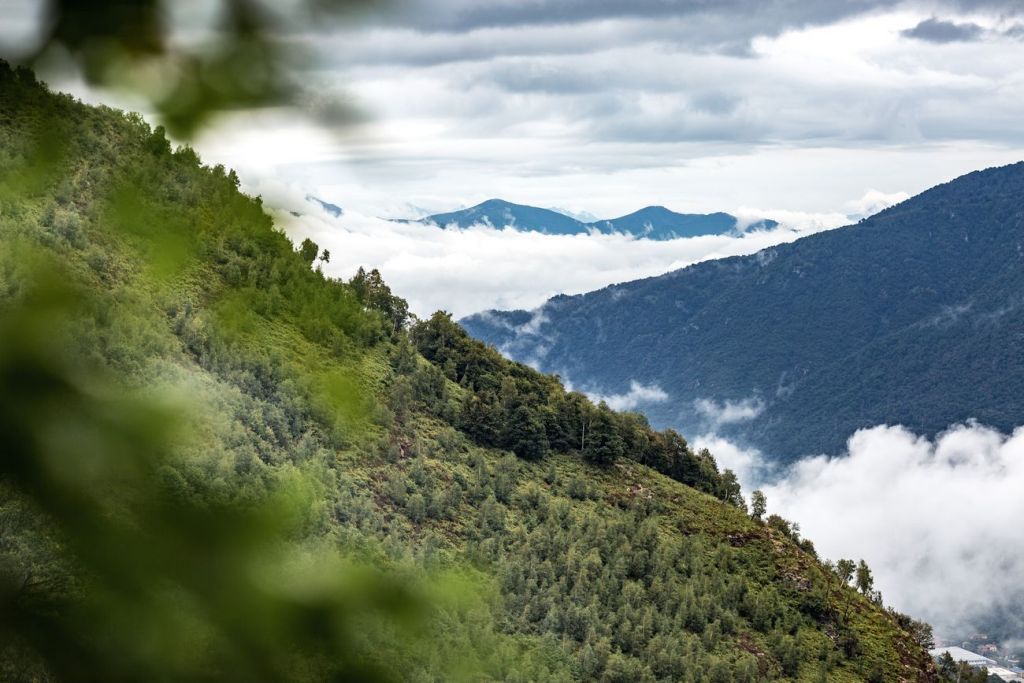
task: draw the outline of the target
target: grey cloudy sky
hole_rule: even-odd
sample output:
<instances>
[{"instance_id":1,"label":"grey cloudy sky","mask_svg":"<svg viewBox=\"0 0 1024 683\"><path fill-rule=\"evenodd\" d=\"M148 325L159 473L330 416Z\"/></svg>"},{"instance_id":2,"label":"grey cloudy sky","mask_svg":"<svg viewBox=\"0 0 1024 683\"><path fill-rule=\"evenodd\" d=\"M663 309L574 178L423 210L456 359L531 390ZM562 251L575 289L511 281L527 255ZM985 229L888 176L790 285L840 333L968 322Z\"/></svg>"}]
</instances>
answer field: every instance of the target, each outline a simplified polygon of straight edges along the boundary
<instances>
[{"instance_id":1,"label":"grey cloudy sky","mask_svg":"<svg viewBox=\"0 0 1024 683\"><path fill-rule=\"evenodd\" d=\"M318 54L318 67L304 76L314 91L344 94L370 117L366 126L334 139L295 120L253 146L247 126L209 136L203 146L226 161L308 185L337 202L388 215L406 214L410 205L431 210L448 209L494 197L603 215L621 213L652 202L680 210L783 210L828 213L871 190L912 193L975 168L1014 161L1024 156L1024 78L1016 65L1024 62L1024 19L1014 2L740 0L708 1L436 0L398 4L350 29L337 28L295 38Z\"/></svg>"},{"instance_id":2,"label":"grey cloudy sky","mask_svg":"<svg viewBox=\"0 0 1024 683\"><path fill-rule=\"evenodd\" d=\"M596 214L620 214L650 203L685 211L740 210L831 213L870 190L911 194L967 171L1024 158L1024 77L1016 66L1024 61L1024 15L1017 0L391 0L357 22L289 32L288 39L315 54L314 66L300 75L313 95L303 105L312 111L332 97L359 106L368 122L355 130L331 131L291 111L232 117L199 142L204 156L236 166L244 177L271 177L305 187L337 203L376 215L407 215L413 211L451 209L493 197ZM43 3L33 0L0 0L0 46L24 42ZM168 3L177 24L210 22L209 0ZM288 3L267 3L286 17Z\"/></svg>"}]
</instances>

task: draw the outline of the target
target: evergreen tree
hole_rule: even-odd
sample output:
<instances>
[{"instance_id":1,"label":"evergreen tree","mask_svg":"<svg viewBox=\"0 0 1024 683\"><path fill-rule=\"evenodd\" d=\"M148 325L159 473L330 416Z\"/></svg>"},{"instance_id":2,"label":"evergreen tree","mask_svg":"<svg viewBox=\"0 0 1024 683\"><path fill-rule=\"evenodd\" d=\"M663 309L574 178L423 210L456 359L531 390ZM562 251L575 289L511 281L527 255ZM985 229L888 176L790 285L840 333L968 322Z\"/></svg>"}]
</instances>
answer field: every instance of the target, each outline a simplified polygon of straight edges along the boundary
<instances>
[{"instance_id":1,"label":"evergreen tree","mask_svg":"<svg viewBox=\"0 0 1024 683\"><path fill-rule=\"evenodd\" d=\"M299 253L305 263L311 266L315 260L319 252L319 246L307 237L302 242L299 249Z\"/></svg>"},{"instance_id":2,"label":"evergreen tree","mask_svg":"<svg viewBox=\"0 0 1024 683\"><path fill-rule=\"evenodd\" d=\"M517 456L530 460L539 460L548 454L550 450L544 424L536 411L521 403L514 411L508 425L508 434L505 441L510 444L511 449Z\"/></svg>"},{"instance_id":3,"label":"evergreen tree","mask_svg":"<svg viewBox=\"0 0 1024 683\"><path fill-rule=\"evenodd\" d=\"M496 400L491 392L476 392L464 400L459 422L459 427L478 443L487 446L498 446L505 431L503 413L498 409Z\"/></svg>"},{"instance_id":4,"label":"evergreen tree","mask_svg":"<svg viewBox=\"0 0 1024 683\"><path fill-rule=\"evenodd\" d=\"M625 446L616 424L614 415L605 403L601 402L595 414L584 451L584 455L592 462L602 465L610 464L623 455Z\"/></svg>"}]
</instances>

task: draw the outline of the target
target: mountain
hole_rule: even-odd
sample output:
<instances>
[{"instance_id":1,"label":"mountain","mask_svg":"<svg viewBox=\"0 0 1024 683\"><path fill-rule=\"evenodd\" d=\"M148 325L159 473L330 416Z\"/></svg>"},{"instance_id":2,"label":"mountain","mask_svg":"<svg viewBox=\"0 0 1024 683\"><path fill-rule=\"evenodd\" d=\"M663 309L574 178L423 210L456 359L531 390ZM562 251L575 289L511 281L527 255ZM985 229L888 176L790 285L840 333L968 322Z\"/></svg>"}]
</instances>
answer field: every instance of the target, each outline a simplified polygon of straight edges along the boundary
<instances>
[{"instance_id":1,"label":"mountain","mask_svg":"<svg viewBox=\"0 0 1024 683\"><path fill-rule=\"evenodd\" d=\"M552 210L510 203L499 199L491 199L472 207L454 212L435 214L427 217L421 222L429 222L443 228L453 224L458 227L468 227L472 225L484 223L500 228L508 225L520 230L562 235L587 233L587 225L573 218Z\"/></svg>"},{"instance_id":2,"label":"mountain","mask_svg":"<svg viewBox=\"0 0 1024 683\"><path fill-rule=\"evenodd\" d=\"M785 519L747 514L735 479L674 432L653 430L642 417L596 405L549 376L501 357L440 312L416 324L376 271L337 281L312 268L318 248L307 240L296 250L255 199L241 193L235 172L204 165L189 147L175 148L141 117L51 94L26 71L0 66L0 431L5 437L0 469L0 680L97 680L225 681L421 680L654 681L935 680L913 621L848 586Z\"/></svg>"},{"instance_id":3,"label":"mountain","mask_svg":"<svg viewBox=\"0 0 1024 683\"><path fill-rule=\"evenodd\" d=\"M429 216L421 220L443 228L449 225L464 227L483 223L498 227L510 226L521 231L534 231L548 234L625 233L636 237L660 240L729 233L737 230L737 218L725 213L699 214L680 214L660 206L653 206L616 218L583 222L558 211L510 203L499 199L491 199L468 209ZM755 229L770 229L779 225L773 220L761 220L748 227Z\"/></svg>"},{"instance_id":4,"label":"mountain","mask_svg":"<svg viewBox=\"0 0 1024 683\"><path fill-rule=\"evenodd\" d=\"M339 206L321 199L315 196L306 194L306 200L318 204L321 209L328 214L336 218L342 216L345 211Z\"/></svg>"},{"instance_id":5,"label":"mountain","mask_svg":"<svg viewBox=\"0 0 1024 683\"><path fill-rule=\"evenodd\" d=\"M849 227L813 235L751 255L706 262L657 277L612 286L580 296L556 296L536 311L486 312L462 321L472 334L511 355L571 379L574 384L603 394L624 393L634 382L661 387L669 399L642 406L656 425L672 425L690 431L714 428L785 461L810 453L839 453L855 429L885 423L901 423L919 433L933 434L956 422L973 418L1006 431L1020 424L1024 408L1024 362L1018 352L1024 328L1024 163L972 173L934 188Z\"/></svg>"},{"instance_id":6,"label":"mountain","mask_svg":"<svg viewBox=\"0 0 1024 683\"><path fill-rule=\"evenodd\" d=\"M661 206L650 206L626 215L612 219L597 221L593 224L603 232L621 232L653 239L670 239L729 233L737 229L737 219L729 214L720 212L709 214L680 214ZM778 226L777 222L770 220L763 220L749 227L756 229L771 229Z\"/></svg>"}]
</instances>

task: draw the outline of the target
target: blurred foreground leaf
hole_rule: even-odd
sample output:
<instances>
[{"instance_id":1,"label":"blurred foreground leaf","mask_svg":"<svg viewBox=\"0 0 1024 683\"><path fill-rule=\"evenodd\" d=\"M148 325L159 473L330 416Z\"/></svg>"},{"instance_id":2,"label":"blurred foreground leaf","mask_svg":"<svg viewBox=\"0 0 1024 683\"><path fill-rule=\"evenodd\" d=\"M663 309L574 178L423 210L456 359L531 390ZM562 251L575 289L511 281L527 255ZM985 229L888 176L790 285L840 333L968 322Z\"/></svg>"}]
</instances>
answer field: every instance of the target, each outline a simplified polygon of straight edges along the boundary
<instances>
[{"instance_id":1,"label":"blurred foreground leaf","mask_svg":"<svg viewBox=\"0 0 1024 683\"><path fill-rule=\"evenodd\" d=\"M294 103L301 89L293 71L308 61L293 34L317 28L323 21L351 16L353 12L382 4L375 0L303 0L281 4L248 0L217 0L213 12L197 3L176 10L207 19L209 25L191 26L187 38L174 40L170 2L155 0L49 0L44 24L47 28L27 59L34 64L52 55L71 60L90 84L124 90L147 100L173 136L190 138L217 113L236 109ZM340 99L329 107L336 122L356 119L355 111Z\"/></svg>"},{"instance_id":2,"label":"blurred foreground leaf","mask_svg":"<svg viewBox=\"0 0 1024 683\"><path fill-rule=\"evenodd\" d=\"M12 548L19 533L47 533L57 556L42 557L46 572L64 576L64 590L35 581L40 569L25 565L25 553L5 553L0 575L0 628L61 680L131 681L136 680L282 681L328 679L393 680L398 672L381 656L391 643L400 651L402 638L414 642L422 619L426 584L419 586L345 558L328 542L300 545L288 540L318 492L298 470L285 470L269 495L243 504L186 483L175 470L174 445L187 437L188 413L156 391L129 390L68 352L75 317L88 308L90 294L30 249L22 246L4 260L5 279L19 279L19 297L4 304L0 321L0 430L6 441L0 467L4 495L2 509L8 518L16 507L37 519L35 528L4 528L4 550Z\"/></svg>"}]
</instances>

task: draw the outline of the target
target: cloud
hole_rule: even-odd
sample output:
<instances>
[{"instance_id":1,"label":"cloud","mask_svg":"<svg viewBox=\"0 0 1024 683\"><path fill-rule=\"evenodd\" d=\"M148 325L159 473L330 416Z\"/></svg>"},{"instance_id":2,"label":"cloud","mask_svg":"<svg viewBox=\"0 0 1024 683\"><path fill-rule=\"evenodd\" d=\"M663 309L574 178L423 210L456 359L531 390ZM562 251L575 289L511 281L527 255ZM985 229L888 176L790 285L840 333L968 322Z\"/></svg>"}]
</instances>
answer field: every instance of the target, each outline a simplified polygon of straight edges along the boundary
<instances>
[{"instance_id":1,"label":"cloud","mask_svg":"<svg viewBox=\"0 0 1024 683\"><path fill-rule=\"evenodd\" d=\"M521 0L411 0L392 11L378 14L379 24L412 27L424 33L458 34L500 27L513 27L534 30L541 28L594 24L634 19L647 19L656 22L684 21L695 24L724 43L727 35L733 44L764 35L770 36L798 27L827 25L853 17L893 9L906 4L905 0L862 0L855 3L830 0L772 0L768 2L751 2L747 0L721 0L711 3L701 0L536 0L525 2ZM1014 0L949 0L929 3L937 9L985 11L1010 14L1018 12L1019 8Z\"/></svg>"},{"instance_id":2,"label":"cloud","mask_svg":"<svg viewBox=\"0 0 1024 683\"><path fill-rule=\"evenodd\" d=\"M712 4L699 0L590 0L586 3L575 0L539 0L528 2L513 0L422 0L408 3L400 12L382 16L384 20L413 26L425 31L466 32L486 28L515 26L520 27L559 26L634 18L665 20L677 18L720 24L723 32L732 24L736 37L767 34L798 25L825 23L880 7L895 5L897 0L877 0L853 4L822 1L809 2L805 0L775 0L769 3L751 3L746 0L721 0Z\"/></svg>"},{"instance_id":3,"label":"cloud","mask_svg":"<svg viewBox=\"0 0 1024 683\"><path fill-rule=\"evenodd\" d=\"M861 198L847 202L844 207L847 212L847 218L852 222L870 216L896 204L900 203L910 198L910 193L903 192L888 193L869 188Z\"/></svg>"},{"instance_id":4,"label":"cloud","mask_svg":"<svg viewBox=\"0 0 1024 683\"><path fill-rule=\"evenodd\" d=\"M968 170L1016 160L1024 137L1021 121L1024 85L1015 66L1024 58L1024 42L1006 38L1021 27L1013 18L1020 3L970 0L749 1L663 0L584 2L577 0L409 0L367 20L283 37L319 56L315 67L298 75L309 92L342 95L372 120L339 141L288 111L290 134L255 116L246 131L235 116L196 144L205 158L235 167L245 179L254 172L304 183L320 197L333 190L374 195L376 215L382 203L406 201L427 207L522 191L527 203L571 207L578 200L597 215L621 214L636 206L603 207L646 194L637 204L701 203L684 209L723 211L737 204L784 207L813 213L834 210L865 187L918 190ZM928 26L929 18L958 26L983 26L986 39L927 49L900 34L909 27ZM0 41L24 39L40 4L16 0L0 9ZM177 6L216 3L172 3L176 14L191 14ZM346 195L344 206L359 207Z\"/></svg>"},{"instance_id":5,"label":"cloud","mask_svg":"<svg viewBox=\"0 0 1024 683\"><path fill-rule=\"evenodd\" d=\"M775 469L757 448L743 448L731 441L712 432L708 432L692 440L692 444L697 450L706 449L712 453L721 471L728 469L732 470L736 476L744 492L749 493L760 486L762 482L771 477Z\"/></svg>"},{"instance_id":6,"label":"cloud","mask_svg":"<svg viewBox=\"0 0 1024 683\"><path fill-rule=\"evenodd\" d=\"M940 635L961 635L986 616L1001 609L1010 614L1024 602L1024 440L1024 427L1008 436L981 425L970 423L954 426L931 441L898 426L880 426L856 432L848 441L848 454L838 457L813 457L800 461L773 483L763 484L770 510L799 523L805 536L814 542L821 556L864 558L872 568L887 603L933 624ZM1020 619L1014 627L1024 629Z\"/></svg>"},{"instance_id":7,"label":"cloud","mask_svg":"<svg viewBox=\"0 0 1024 683\"><path fill-rule=\"evenodd\" d=\"M973 3L770 3L664 3L663 11L555 2L566 21L461 23L463 17L491 10L475 2L439 3L431 17L421 5L422 26L411 15L348 31L303 37L324 60L306 75L309 91L344 92L372 119L355 134L333 140L295 130L286 140L280 125L270 132L265 118L248 125L234 118L197 144L204 157L236 168L245 180L255 173L304 183L317 196L333 196L346 207L381 216L385 206L408 202L436 211L494 196L535 205L585 209L597 215L620 215L645 204L663 204L688 212L731 211L738 205L783 208L812 213L836 212L867 187L915 192L968 171L1018 160L1024 137L1021 121L1024 84L1015 65L1024 59L1024 41L996 38L927 50L899 33L936 14L1002 31L1012 24L996 5ZM745 44L744 53L707 46Z\"/></svg>"},{"instance_id":8,"label":"cloud","mask_svg":"<svg viewBox=\"0 0 1024 683\"><path fill-rule=\"evenodd\" d=\"M969 42L981 39L985 32L982 26L971 22L959 23L938 19L933 17L920 22L914 27L901 32L904 36L928 42L938 43Z\"/></svg>"},{"instance_id":9,"label":"cloud","mask_svg":"<svg viewBox=\"0 0 1024 683\"><path fill-rule=\"evenodd\" d=\"M721 403L710 399L698 399L694 401L694 406L699 414L716 427L751 420L761 414L765 406L763 401L755 396L738 401L728 400Z\"/></svg>"},{"instance_id":10,"label":"cloud","mask_svg":"<svg viewBox=\"0 0 1024 683\"><path fill-rule=\"evenodd\" d=\"M587 396L594 402L604 401L612 409L618 411L631 411L644 404L664 402L669 399L669 395L656 384L645 385L634 380L630 382L630 388L628 392L621 394L606 394L586 392Z\"/></svg>"},{"instance_id":11,"label":"cloud","mask_svg":"<svg viewBox=\"0 0 1024 683\"><path fill-rule=\"evenodd\" d=\"M346 207L340 218L327 215L319 206L305 200L305 191L266 184L260 186L267 206L276 206L275 220L296 244L307 237L331 252L331 261L323 267L329 276L349 278L360 266L379 269L395 293L407 299L413 312L424 317L442 308L460 317L486 309L534 309L558 293L574 294L598 289L609 284L661 274L703 260L753 252L843 222L842 215L830 222L786 223L771 231L749 231L741 235L706 236L657 242L619 234L547 235L481 225L463 229L444 229L416 223L397 223L359 214L328 193L316 195ZM537 329L544 321L542 310L527 323L526 330Z\"/></svg>"}]
</instances>

